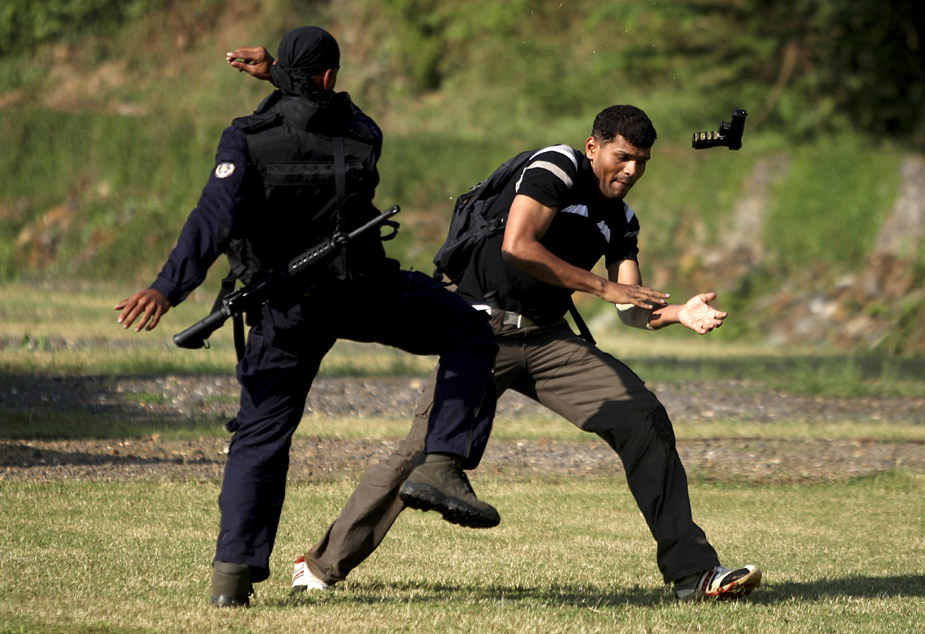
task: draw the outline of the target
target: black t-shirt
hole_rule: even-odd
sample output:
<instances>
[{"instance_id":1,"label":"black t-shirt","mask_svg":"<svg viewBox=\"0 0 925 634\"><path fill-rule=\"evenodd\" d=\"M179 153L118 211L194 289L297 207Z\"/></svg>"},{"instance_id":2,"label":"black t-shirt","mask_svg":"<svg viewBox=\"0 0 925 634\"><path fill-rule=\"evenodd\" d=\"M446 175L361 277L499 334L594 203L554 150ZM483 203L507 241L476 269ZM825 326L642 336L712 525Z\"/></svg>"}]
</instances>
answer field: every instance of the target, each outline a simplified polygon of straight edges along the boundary
<instances>
[{"instance_id":1,"label":"black t-shirt","mask_svg":"<svg viewBox=\"0 0 925 634\"><path fill-rule=\"evenodd\" d=\"M557 212L541 243L554 254L568 263L589 271L603 255L607 265L623 260L636 260L639 223L630 207L621 201L599 200L599 189L589 161L582 153L567 146L561 145L538 150L527 163L522 172L508 184L495 203L509 208L517 194L526 195L546 206L556 208ZM486 305L521 314L541 324L553 323L567 313L571 291L541 282L503 260L501 253L503 233L486 239L473 254L473 262L459 282L457 292L473 305Z\"/></svg>"}]
</instances>

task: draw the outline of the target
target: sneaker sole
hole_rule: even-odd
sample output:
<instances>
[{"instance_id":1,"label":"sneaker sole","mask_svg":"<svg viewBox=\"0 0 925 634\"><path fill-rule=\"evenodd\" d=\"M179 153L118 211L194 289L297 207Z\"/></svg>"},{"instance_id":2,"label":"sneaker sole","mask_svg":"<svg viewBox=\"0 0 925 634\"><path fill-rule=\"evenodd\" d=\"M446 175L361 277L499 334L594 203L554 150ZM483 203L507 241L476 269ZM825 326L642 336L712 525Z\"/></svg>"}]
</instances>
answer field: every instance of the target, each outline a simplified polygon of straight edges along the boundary
<instances>
[{"instance_id":1,"label":"sneaker sole","mask_svg":"<svg viewBox=\"0 0 925 634\"><path fill-rule=\"evenodd\" d=\"M719 601L736 600L750 594L761 585L762 574L759 569L752 569L749 574L738 578L731 582L722 586L714 593L706 595Z\"/></svg>"},{"instance_id":2,"label":"sneaker sole","mask_svg":"<svg viewBox=\"0 0 925 634\"><path fill-rule=\"evenodd\" d=\"M306 592L310 594L315 593L324 593L330 590L330 586L325 587L315 586L299 585L295 585L291 587L290 594L298 595Z\"/></svg>"},{"instance_id":3,"label":"sneaker sole","mask_svg":"<svg viewBox=\"0 0 925 634\"><path fill-rule=\"evenodd\" d=\"M409 507L417 510L426 511L434 510L440 513L445 521L468 528L491 528L497 526L500 522L500 518L496 515L490 515L458 498L446 496L434 487L426 484L420 483L405 482L399 492L400 499Z\"/></svg>"}]
</instances>

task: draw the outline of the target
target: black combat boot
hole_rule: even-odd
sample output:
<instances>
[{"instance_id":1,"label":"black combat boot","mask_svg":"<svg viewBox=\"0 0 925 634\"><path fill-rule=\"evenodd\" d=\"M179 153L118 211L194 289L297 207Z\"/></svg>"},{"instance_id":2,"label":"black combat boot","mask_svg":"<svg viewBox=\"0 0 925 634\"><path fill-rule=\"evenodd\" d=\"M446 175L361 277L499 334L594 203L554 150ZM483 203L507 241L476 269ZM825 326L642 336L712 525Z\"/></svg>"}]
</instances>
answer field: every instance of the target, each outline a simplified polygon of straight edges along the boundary
<instances>
[{"instance_id":1,"label":"black combat boot","mask_svg":"<svg viewBox=\"0 0 925 634\"><path fill-rule=\"evenodd\" d=\"M443 454L427 454L423 462L416 467L399 489L399 497L408 507L425 511L434 510L440 512L446 521L466 527L477 528L488 528L496 526L500 523L500 516L495 508L477 498L467 478L455 457Z\"/></svg>"}]
</instances>

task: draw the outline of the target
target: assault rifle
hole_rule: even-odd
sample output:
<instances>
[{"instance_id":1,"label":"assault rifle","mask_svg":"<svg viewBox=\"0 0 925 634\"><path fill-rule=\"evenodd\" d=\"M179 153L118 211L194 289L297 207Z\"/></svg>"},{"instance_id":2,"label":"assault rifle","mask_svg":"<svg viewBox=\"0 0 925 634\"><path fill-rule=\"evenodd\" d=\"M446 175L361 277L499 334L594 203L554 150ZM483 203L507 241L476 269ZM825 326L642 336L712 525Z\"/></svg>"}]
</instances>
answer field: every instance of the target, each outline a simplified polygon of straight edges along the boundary
<instances>
[{"instance_id":1,"label":"assault rifle","mask_svg":"<svg viewBox=\"0 0 925 634\"><path fill-rule=\"evenodd\" d=\"M178 347L190 349L207 348L210 335L224 324L227 319L255 309L269 301L282 285L316 265L337 254L347 243L368 231L386 224L395 229L398 224L388 220L400 211L399 205L395 205L360 227L348 233L339 232L315 245L291 260L285 268L273 272L264 278L230 293L222 301L221 306L206 317L173 337L173 341Z\"/></svg>"},{"instance_id":2,"label":"assault rifle","mask_svg":"<svg viewBox=\"0 0 925 634\"><path fill-rule=\"evenodd\" d=\"M699 132L693 133L692 144L693 149L702 149L725 146L732 150L739 150L742 146L742 139L747 112L743 109L737 109L733 111L731 122L721 122L719 131Z\"/></svg>"}]
</instances>

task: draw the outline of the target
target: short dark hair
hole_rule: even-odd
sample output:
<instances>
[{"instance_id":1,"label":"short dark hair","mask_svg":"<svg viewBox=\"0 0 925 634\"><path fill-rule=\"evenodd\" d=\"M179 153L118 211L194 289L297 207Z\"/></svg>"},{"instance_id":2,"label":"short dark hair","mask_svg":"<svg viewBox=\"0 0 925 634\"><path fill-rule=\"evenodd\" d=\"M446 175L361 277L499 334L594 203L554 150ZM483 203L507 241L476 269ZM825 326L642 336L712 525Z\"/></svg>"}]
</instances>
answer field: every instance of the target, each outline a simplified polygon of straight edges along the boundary
<instances>
[{"instance_id":1,"label":"short dark hair","mask_svg":"<svg viewBox=\"0 0 925 634\"><path fill-rule=\"evenodd\" d=\"M611 143L618 135L622 136L633 145L639 148L650 148L654 143L657 137L656 130L647 115L639 108L629 105L614 105L600 112L596 117L593 125L592 136L603 144Z\"/></svg>"}]
</instances>

